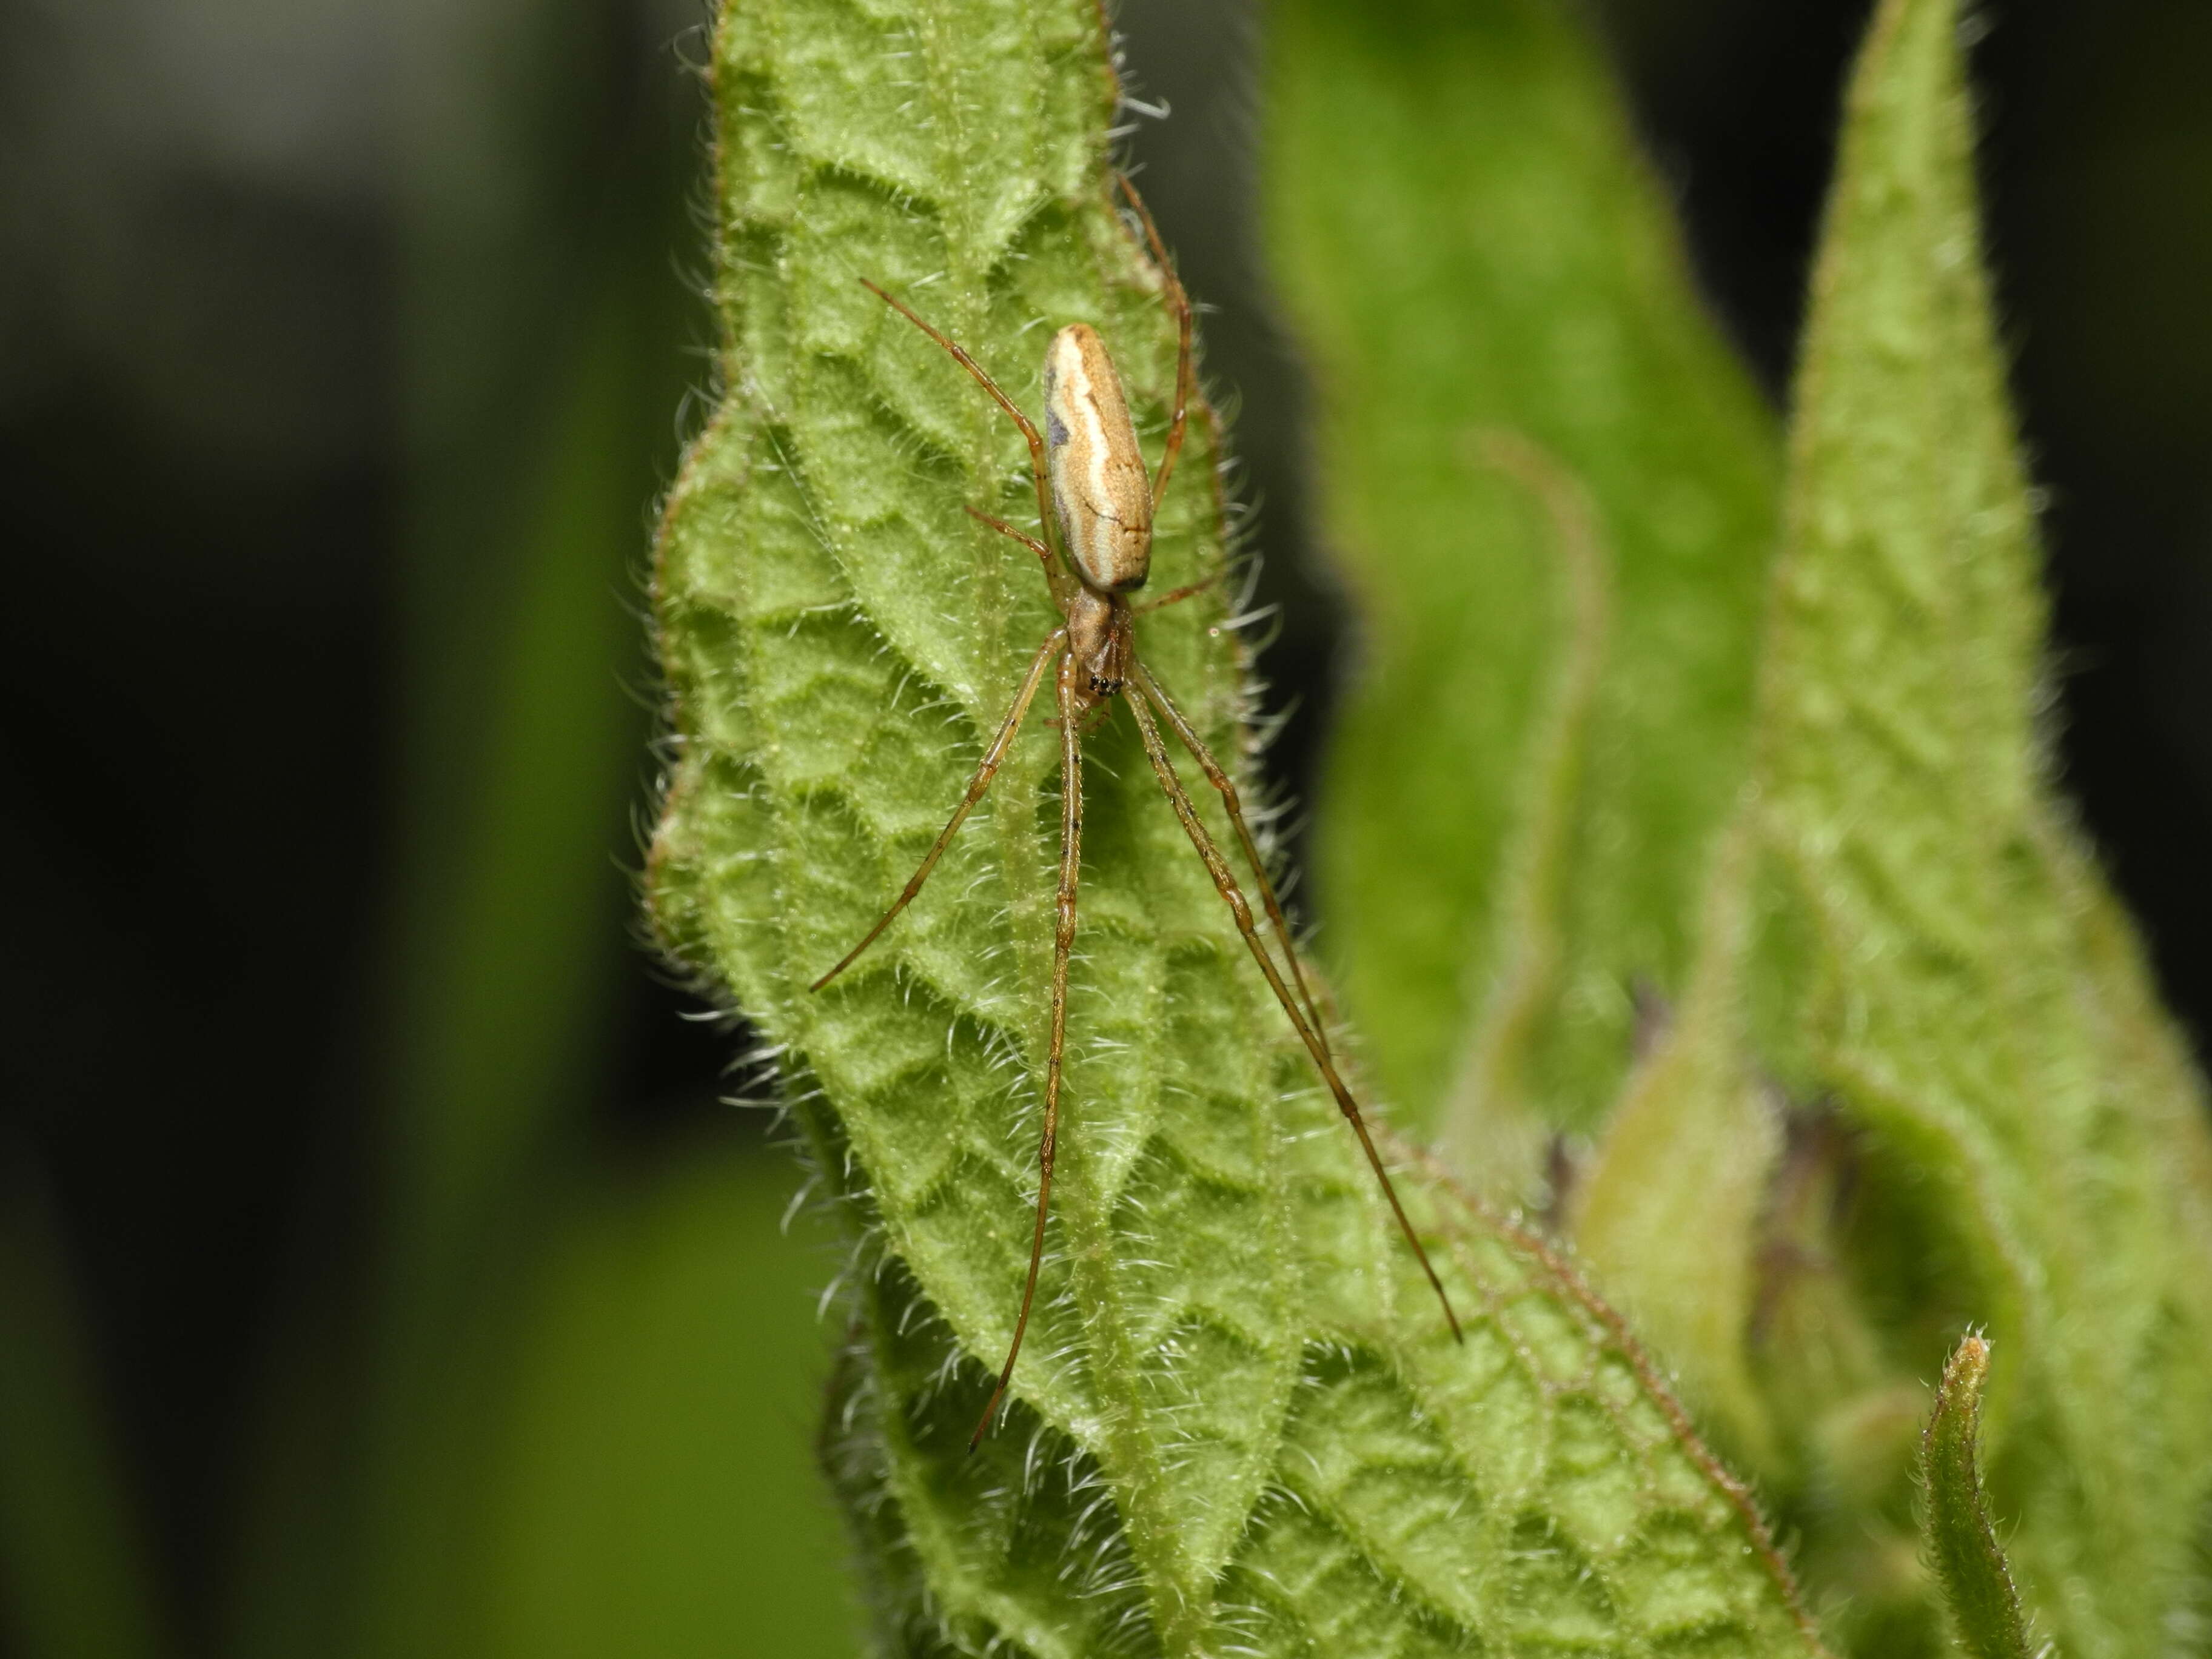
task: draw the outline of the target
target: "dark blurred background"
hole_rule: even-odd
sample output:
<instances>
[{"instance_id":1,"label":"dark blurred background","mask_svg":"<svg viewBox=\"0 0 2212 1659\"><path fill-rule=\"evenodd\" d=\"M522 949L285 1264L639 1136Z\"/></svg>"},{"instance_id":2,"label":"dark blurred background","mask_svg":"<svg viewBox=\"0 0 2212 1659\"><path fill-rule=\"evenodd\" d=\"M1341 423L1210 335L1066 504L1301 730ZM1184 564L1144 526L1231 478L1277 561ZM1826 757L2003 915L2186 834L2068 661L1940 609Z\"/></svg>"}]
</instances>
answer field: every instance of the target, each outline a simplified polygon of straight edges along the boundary
<instances>
[{"instance_id":1,"label":"dark blurred background","mask_svg":"<svg viewBox=\"0 0 2212 1659\"><path fill-rule=\"evenodd\" d=\"M799 1176L757 1114L719 1104L742 1035L719 1027L639 949L631 880L653 765L640 579L652 514L708 380L696 0L0 0L0 1652L848 1651L836 1530L804 1449L828 1343L811 1300L836 1262L818 1230L776 1226ZM2197 0L2007 0L1979 17L1991 240L2053 558L2062 765L2192 1034L2212 1024L2212 9ZM1232 399L1281 633L1262 666L1291 717L1270 765L1303 791L1346 647L1309 526L1300 383L1261 282L1252 200L1257 16L1242 0L1128 0L1120 11L1133 88L1172 109L1133 137L1146 191L1200 298L1212 384ZM1717 313L1778 401L1785 383L1842 70L1865 16L1860 0L1606 0L1594 7Z\"/></svg>"}]
</instances>

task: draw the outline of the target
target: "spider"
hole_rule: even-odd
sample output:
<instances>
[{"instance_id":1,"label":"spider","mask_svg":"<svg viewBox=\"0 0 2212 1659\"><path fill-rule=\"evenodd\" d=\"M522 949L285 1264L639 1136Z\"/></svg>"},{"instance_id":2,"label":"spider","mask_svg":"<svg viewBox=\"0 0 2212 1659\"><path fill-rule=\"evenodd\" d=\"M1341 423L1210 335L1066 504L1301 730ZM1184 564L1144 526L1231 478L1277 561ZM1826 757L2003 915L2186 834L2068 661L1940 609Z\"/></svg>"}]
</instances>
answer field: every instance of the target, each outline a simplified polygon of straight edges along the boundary
<instances>
[{"instance_id":1,"label":"spider","mask_svg":"<svg viewBox=\"0 0 2212 1659\"><path fill-rule=\"evenodd\" d=\"M1082 737L1125 699L1156 775L1272 990L1352 1130L1457 1339L1462 1334L1448 1296L1395 1190L1357 1102L1340 1072L1281 906L1245 819L1236 785L1138 654L1134 617L1190 597L1211 584L1199 581L1138 606L1129 599L1148 578L1154 517L1181 454L1192 383L1192 310L1148 210L1127 176L1116 179L1141 222L1179 330L1176 401L1159 467L1149 481L1118 372L1099 334L1082 322L1061 327L1046 347L1044 435L967 351L872 281L862 283L950 355L1012 419L1028 442L1042 532L1057 524L1062 551L969 505L971 516L1036 555L1062 623L1045 638L955 811L895 902L852 950L809 988L817 993L854 963L918 895L956 833L990 787L1049 671L1054 673L1061 750L1062 819L1036 1218L1019 1313L1004 1366L969 1444L979 1446L1008 1389L1026 1332L1039 1275L1054 1169L1070 957L1076 930L1082 815ZM1288 983L1256 927L1244 894L1179 778L1160 732L1164 721L1221 798L1289 969Z\"/></svg>"}]
</instances>

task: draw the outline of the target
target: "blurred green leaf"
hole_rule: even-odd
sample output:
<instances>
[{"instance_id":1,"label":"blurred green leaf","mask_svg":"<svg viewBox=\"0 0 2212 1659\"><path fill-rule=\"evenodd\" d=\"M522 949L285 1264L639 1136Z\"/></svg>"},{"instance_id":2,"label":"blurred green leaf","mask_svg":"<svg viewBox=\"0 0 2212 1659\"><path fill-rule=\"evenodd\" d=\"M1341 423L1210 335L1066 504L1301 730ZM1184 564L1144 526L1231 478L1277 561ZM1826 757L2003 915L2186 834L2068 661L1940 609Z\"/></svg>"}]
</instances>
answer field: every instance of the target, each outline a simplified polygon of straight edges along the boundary
<instances>
[{"instance_id":1,"label":"blurred green leaf","mask_svg":"<svg viewBox=\"0 0 2212 1659\"><path fill-rule=\"evenodd\" d=\"M1743 876L1755 852L1746 824L1723 838L1706 898L1700 955L1678 1011L1628 1082L1569 1206L1568 1231L1599 1280L1627 1293L1641 1332L1681 1370L1685 1392L1723 1434L1723 1443L1764 1473L1778 1467L1771 1407L1761 1396L1744 1340L1755 1319L1771 1177L1782 1137L1747 1054L1739 992L1750 926Z\"/></svg>"},{"instance_id":2,"label":"blurred green leaf","mask_svg":"<svg viewBox=\"0 0 2212 1659\"><path fill-rule=\"evenodd\" d=\"M479 1589L484 1635L469 1650L487 1656L773 1655L787 1659L851 1653L854 1633L844 1537L811 1456L830 1345L816 1314L816 1291L836 1265L824 1230L811 1222L788 1236L779 1224L793 1179L782 1160L726 1156L684 1160L577 1207L523 1301L507 1395L493 1421L488 1560Z\"/></svg>"},{"instance_id":3,"label":"blurred green leaf","mask_svg":"<svg viewBox=\"0 0 2212 1659\"><path fill-rule=\"evenodd\" d=\"M2156 1652L2185 1595L2190 1542L2212 1474L2212 1152L2199 1090L2149 994L2140 960L2048 782L2039 725L2045 619L2031 507L2006 394L1976 225L1970 111L1953 0L1885 0L1853 80L1796 396L1786 538L1765 656L1758 769L1765 832L1810 957L1793 1017L1820 1076L1881 1153L1917 1185L1899 1208L1930 1226L1948 1287L2015 1358L1990 1398L1986 1429L1991 1487L2019 1523L2012 1559L2065 1651L2078 1656ZM1914 1369L1933 1362L1907 1316L1893 1322Z\"/></svg>"},{"instance_id":4,"label":"blurred green leaf","mask_svg":"<svg viewBox=\"0 0 2212 1659\"><path fill-rule=\"evenodd\" d=\"M614 966L606 950L606 910L619 891L607 858L619 822L626 757L641 724L621 685L629 618L619 598L644 469L625 428L633 417L635 330L620 291L602 295L550 401L516 533L519 572L507 605L475 643L491 655L469 812L448 830L460 872L413 969L394 1161L398 1194L398 1273L451 1272L450 1255L481 1247L471 1233L493 1223L509 1190L571 1132L582 1073L599 1046L599 1032L575 1015L594 1005ZM402 1283L402 1291L451 1290Z\"/></svg>"},{"instance_id":5,"label":"blurred green leaf","mask_svg":"<svg viewBox=\"0 0 2212 1659\"><path fill-rule=\"evenodd\" d=\"M363 1655L467 1651L453 1622L482 1565L484 1424L504 1398L514 1303L564 1206L587 1188L583 1115L603 1065L609 993L623 964L629 805L646 718L623 684L639 667L630 592L668 410L683 386L658 198L635 195L580 215L565 161L594 58L590 8L563 3L524 9L474 4L409 9L401 20L400 409L405 451L399 855L388 951L372 1250L359 1307L315 1306L286 1334L242 1558L239 1646L270 1656L344 1642Z\"/></svg>"},{"instance_id":6,"label":"blurred green leaf","mask_svg":"<svg viewBox=\"0 0 2212 1659\"><path fill-rule=\"evenodd\" d=\"M168 1650L155 1601L157 1582L100 1388L51 1207L17 1170L1 1169L0 1199L0 1637L6 1651L34 1659L152 1659Z\"/></svg>"},{"instance_id":7,"label":"blurred green leaf","mask_svg":"<svg viewBox=\"0 0 2212 1659\"><path fill-rule=\"evenodd\" d=\"M1757 616L1775 520L1776 453L1769 417L1696 301L1662 192L1638 154L1593 45L1545 0L1466 6L1290 0L1272 10L1267 186L1280 278L1311 357L1322 414L1314 450L1331 536L1360 605L1365 650L1333 743L1316 834L1323 938L1383 1089L1417 1121L1437 1127L1455 1166L1493 1191L1518 1196L1536 1186L1549 1129L1598 1122L1629 1064L1638 983L1671 996L1685 984L1699 878L1745 765ZM1489 434L1501 429L1550 458L1589 501L1587 551L1561 537L1526 481L1486 462Z\"/></svg>"},{"instance_id":8,"label":"blurred green leaf","mask_svg":"<svg viewBox=\"0 0 2212 1659\"><path fill-rule=\"evenodd\" d=\"M1306 0L1278 12L1271 196L1285 280L1316 359L1332 528L1362 605L1367 660L1340 721L1319 826L1326 931L1381 1079L1438 1128L1455 1167L1502 1197L1533 1200L1572 1164L1546 1154L1558 1129L1605 1130L1591 1182L1557 1194L1592 1265L1632 1295L1635 1314L1736 1453L1772 1468L1771 1433L1742 1348L1776 1130L1745 1057L1734 969L1688 969L1699 933L1699 888L1747 770L1758 625L1778 483L1770 422L1695 299L1663 196L1634 148L1594 46L1543 0L1469 9L1370 9ZM1716 963L1734 961L1751 921L1739 893L1715 901ZM1630 1078L1638 1029L1659 1047Z\"/></svg>"},{"instance_id":9,"label":"blurred green leaf","mask_svg":"<svg viewBox=\"0 0 2212 1659\"><path fill-rule=\"evenodd\" d=\"M513 1285L528 1272L568 1187L586 1079L603 1034L588 1015L615 966L608 911L621 900L609 849L618 842L624 759L640 725L619 684L628 619L618 598L628 538L641 493L628 355L635 337L619 290L603 294L550 406L516 550L520 568L507 613L484 629L492 644L478 772L452 836L453 885L424 883L443 905L412 941L392 1126L390 1200L357 1608L369 1653L430 1652L480 1553L483 1414L497 1407Z\"/></svg>"},{"instance_id":10,"label":"blurred green leaf","mask_svg":"<svg viewBox=\"0 0 2212 1659\"><path fill-rule=\"evenodd\" d=\"M1333 1108L1321 1094L1121 719L1090 739L1080 948L1071 1002L1068 1090L1042 1291L1008 1419L972 1458L965 1444L1015 1316L1029 1242L1057 830L1051 733L1029 732L921 899L855 970L817 998L803 988L872 922L940 827L1052 616L1032 563L964 515L969 503L1022 520L1031 501L1021 441L958 368L859 287L865 276L909 297L1027 403L1048 326L1086 318L1113 343L1147 442L1159 442L1174 356L1158 277L1115 211L1105 151L1115 99L1097 15L1064 0L814 1L725 12L714 46L726 399L684 465L660 541L656 597L679 756L649 872L660 929L779 1043L784 1084L863 1241L855 1279L865 1337L840 1382L832 1458L860 1539L881 1647L898 1652L1329 1651L1572 1646L1587 1652L1805 1653L1816 1646L1750 1502L1697 1441L1621 1325L1540 1244L1419 1167L1402 1180L1468 1324L1455 1346ZM1217 592L1144 619L1139 647L1219 753L1238 756L1243 667ZM1158 585L1185 582L1221 559L1218 434L1202 411L1157 544Z\"/></svg>"},{"instance_id":11,"label":"blurred green leaf","mask_svg":"<svg viewBox=\"0 0 2212 1659\"><path fill-rule=\"evenodd\" d=\"M1924 1506L1922 1526L1924 1548L1945 1601L1956 1643L1972 1659L2030 1659L2033 1654L2018 1594L1996 1527L1977 1463L1981 1405L1990 1360L1988 1341L1972 1334L1962 1340L1946 1365L1923 1439L1919 1475Z\"/></svg>"}]
</instances>

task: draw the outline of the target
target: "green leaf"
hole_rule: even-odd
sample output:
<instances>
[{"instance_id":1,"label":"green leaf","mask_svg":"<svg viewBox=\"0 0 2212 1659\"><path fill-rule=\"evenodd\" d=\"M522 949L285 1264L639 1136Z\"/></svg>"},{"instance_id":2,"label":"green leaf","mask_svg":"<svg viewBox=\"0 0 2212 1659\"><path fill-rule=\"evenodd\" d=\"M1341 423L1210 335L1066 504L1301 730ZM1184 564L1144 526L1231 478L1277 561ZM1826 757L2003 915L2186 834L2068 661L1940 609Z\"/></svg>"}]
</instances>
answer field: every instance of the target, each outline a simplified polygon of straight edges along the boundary
<instances>
[{"instance_id":1,"label":"green leaf","mask_svg":"<svg viewBox=\"0 0 2212 1659\"><path fill-rule=\"evenodd\" d=\"M527 1272L561 1189L556 1175L579 1133L582 1087L605 1036L587 1013L618 959L605 921L622 901L607 851L620 830L624 753L641 725L618 691L625 624L617 587L646 471L630 427L637 402L628 295L607 283L544 399L541 469L516 512L514 586L501 627L483 617L491 662L471 667L482 699L475 770L449 799L453 820L412 851L411 915L389 1122L389 1228L382 1244L358 1540L346 1547L346 1588L368 1653L425 1652L469 1595L480 1539L482 1411L500 1389L514 1279ZM250 1586L256 1623L279 1631L288 1610L265 1598L314 1582L306 1565ZM434 788L428 757L417 750L413 784ZM457 632L448 647L485 644Z\"/></svg>"},{"instance_id":2,"label":"green leaf","mask_svg":"<svg viewBox=\"0 0 2212 1659\"><path fill-rule=\"evenodd\" d=\"M1338 536L1369 611L1369 674L1345 720L1324 818L1323 872L1351 1006L1370 1024L1377 1068L1499 1192L1542 1194L1545 1142L1568 1182L1548 1195L1605 1287L1644 1324L1724 1441L1774 1481L1818 1595L1861 1651L1925 1652L1940 1634L1911 1539L1910 1468L1916 1388L1969 1321L1987 1323L2015 1358L1989 1402L1990 1488L2019 1522L2013 1562L2069 1653L2155 1652L2201 1599L2191 1548L2212 1474L2212 1156L2201 1086L2149 988L2139 951L2045 775L2039 564L1975 230L1970 122L1953 8L1936 0L1885 3L1853 86L1796 398L1783 558L1762 573L1762 422L1737 408L1597 76L1571 33L1534 5L1379 10L1299 0L1280 13L1274 211L1293 297L1319 357ZM1709 520L1702 563L1656 549L1650 514L1669 465L1741 510ZM1499 425L1534 440L1516 482L1484 476L1474 445ZM1637 978L1656 988L1639 1057L1629 1008ZM1586 1158L1558 1128L1596 1132Z\"/></svg>"},{"instance_id":3,"label":"green leaf","mask_svg":"<svg viewBox=\"0 0 2212 1659\"><path fill-rule=\"evenodd\" d=\"M1777 1453L1744 1349L1776 1127L1743 1050L1735 971L1714 961L1692 982L1702 884L1747 768L1757 633L1779 484L1771 422L1694 298L1663 196L1636 151L1593 45L1541 0L1469 9L1376 9L1304 0L1278 12L1272 204L1286 279L1320 377L1332 528L1363 605L1366 665L1340 718L1319 827L1326 931L1382 1081L1440 1130L1454 1166L1501 1196L1535 1197L1553 1162L1579 1249L1680 1370L1686 1391L1738 1453L1770 1469ZM1605 1128L1588 1183L1545 1152L1556 1130ZM1739 892L1707 902L1707 927L1742 933L1747 901ZM1638 1000L1665 1041L1633 1067Z\"/></svg>"},{"instance_id":4,"label":"green leaf","mask_svg":"<svg viewBox=\"0 0 2212 1659\"><path fill-rule=\"evenodd\" d=\"M1455 1295L1479 1308L1465 1347L1373 1317L1350 1253L1388 1250L1389 1232L1346 1224L1371 1210L1359 1176L1315 1136L1305 1143L1306 1224L1340 1254L1308 1265L1316 1290L1303 1368L1267 1484L1213 1593L1208 1642L1263 1654L1488 1650L1821 1652L1751 1498L1704 1448L1626 1328L1540 1242L1452 1188L1431 1167L1413 1191L1425 1224L1448 1243ZM1120 1651L1146 1624L1140 1565L1113 1525L1112 1482L1085 1448L1050 1431L988 1443L973 1460L958 1455L973 1417L974 1395L945 1389L950 1346L912 1282L896 1267L870 1278L871 1347L848 1368L832 1413L849 1429L832 1462L850 1510L863 1521L884 1650L983 1652L996 1640L1043 1656Z\"/></svg>"},{"instance_id":5,"label":"green leaf","mask_svg":"<svg viewBox=\"0 0 2212 1659\"><path fill-rule=\"evenodd\" d=\"M793 1185L788 1170L755 1155L695 1156L576 1203L523 1292L503 1395L474 1429L489 1448L489 1546L471 1600L481 1629L447 1650L482 1656L745 1654L825 1659L853 1651L850 1595L842 1581L839 1529L811 1468L805 1432L830 1347L809 1285L830 1260L818 1227L791 1234L778 1224Z\"/></svg>"},{"instance_id":6,"label":"green leaf","mask_svg":"<svg viewBox=\"0 0 2212 1659\"><path fill-rule=\"evenodd\" d=\"M347 1630L358 1653L424 1654L457 1638L450 1609L473 1590L481 1532L481 1407L501 1386L507 1320L586 1145L586 1109L600 1084L630 890L623 872L644 717L623 685L641 665L625 592L634 585L640 510L668 472L667 411L683 390L694 301L667 279L668 234L683 218L677 181L657 181L653 141L611 160L599 107L608 40L589 0L514 5L462 3L391 13L394 138L394 388L401 476L394 884L385 902L379 1037L362 1048L380 1098L368 1183L379 1223L366 1239L342 1216L319 1249L348 1260L367 1242L351 1295L301 1298L276 1338L246 1492L230 1644L243 1655L290 1655Z\"/></svg>"},{"instance_id":7,"label":"green leaf","mask_svg":"<svg viewBox=\"0 0 2212 1659\"><path fill-rule=\"evenodd\" d=\"M2020 1522L2011 1557L2065 1651L2080 1656L2153 1653L2188 1598L2189 1543L2212 1478L2211 1156L2200 1091L2148 990L2139 955L2050 787L2040 729L2044 619L2031 503L2007 401L1976 225L1969 104L1952 0L1886 0L1853 81L1796 397L1785 544L1765 652L1757 769L1765 836L1801 956L1778 1012L1781 1047L1803 1054L1865 1139L1881 1228L1844 1241L1877 1298L1894 1364L1926 1369L1947 1306L1962 1306L2017 1358L1990 1396L1986 1429L1991 1488Z\"/></svg>"},{"instance_id":8,"label":"green leaf","mask_svg":"<svg viewBox=\"0 0 2212 1659\"><path fill-rule=\"evenodd\" d=\"M1749 933L1745 873L1755 851L1749 823L1741 821L1723 840L1708 890L1698 963L1677 1012L1625 1088L1583 1179L1571 1193L1570 1236L1599 1280L1626 1293L1641 1331L1681 1370L1685 1394L1724 1432L1724 1443L1760 1469L1774 1468L1778 1455L1769 1405L1760 1395L1745 1339L1753 1322L1771 1176L1781 1141L1774 1115L1747 1060L1740 988Z\"/></svg>"},{"instance_id":9,"label":"green leaf","mask_svg":"<svg viewBox=\"0 0 2212 1659\"><path fill-rule=\"evenodd\" d=\"M2149 990L2137 949L2050 787L2040 731L2044 616L2030 498L2007 404L1975 220L1969 104L1950 0L1889 0L1879 12L1852 86L1796 395L1784 544L1761 650L1752 856L1717 862L1706 914L1751 915L1753 940L1710 927L1678 1030L1643 1076L1657 1078L1687 1044L1707 1073L1661 1095L1632 1085L1590 1173L1577 1231L1608 1291L1650 1319L1662 1349L1739 1444L1772 1425L1783 1510L1803 1528L1806 1572L1855 1649L1887 1654L1928 1650L1934 1613L1910 1550L1907 1380L1935 1366L1964 1320L1985 1322L2016 1358L1988 1407L1990 1482L2018 1526L2011 1559L2066 1652L2117 1656L2155 1651L2193 1604L2191 1539L2212 1481L2212 1152L2199 1088ZM1753 1246L1754 1291L1726 1269L1744 1211L1725 1133L1743 1075L1786 1080L1788 1139ZM1747 1358L1766 1412L1741 1401Z\"/></svg>"},{"instance_id":10,"label":"green leaf","mask_svg":"<svg viewBox=\"0 0 2212 1659\"><path fill-rule=\"evenodd\" d=\"M1942 1591L1957 1644L1974 1659L2030 1659L2033 1653L2018 1593L1996 1532L1978 1464L1977 1440L1990 1359L1989 1343L1972 1334L1962 1340L1946 1365L1923 1437L1919 1475L1923 1494L1922 1533L1925 1552Z\"/></svg>"},{"instance_id":11,"label":"green leaf","mask_svg":"<svg viewBox=\"0 0 2212 1659\"><path fill-rule=\"evenodd\" d=\"M1380 1653L1547 1645L1593 1652L1805 1653L1817 1645L1750 1502L1701 1445L1618 1320L1542 1247L1418 1167L1401 1179L1468 1325L1458 1344L1119 715L1088 739L1080 946L1071 992L1067 1089L1043 1280L1007 1420L972 1458L964 1447L1012 1328L1030 1233L1058 819L1053 732L1030 730L919 901L856 969L817 997L804 988L868 927L931 843L1053 617L1033 562L965 515L970 504L1021 522L1032 501L1020 439L955 364L859 286L866 276L913 301L1031 407L1048 328L1082 318L1111 343L1155 453L1173 380L1174 336L1156 273L1114 208L1105 149L1116 98L1097 15L1071 0L789 0L726 10L714 41L725 399L678 478L657 556L656 603L677 757L648 870L659 929L779 1046L782 1085L864 1243L854 1280L861 1332L835 1401L833 1446L886 1651ZM1218 753L1241 759L1244 668L1218 592L1143 619L1139 647ZM1155 546L1161 586L1217 568L1223 555L1218 431L1201 410Z\"/></svg>"},{"instance_id":12,"label":"green leaf","mask_svg":"<svg viewBox=\"0 0 2212 1659\"><path fill-rule=\"evenodd\" d=\"M1439 1126L1455 1165L1492 1191L1518 1194L1532 1186L1550 1130L1597 1123L1629 1066L1638 984L1672 995L1686 983L1702 872L1745 769L1759 597L1774 531L1778 464L1771 420L1694 298L1663 194L1636 151L1599 53L1547 0L1371 6L1346 0L1288 0L1271 11L1267 190L1280 277L1313 362L1322 417L1315 446L1330 533L1362 611L1362 672L1339 716L1316 831L1323 935L1382 1087L1419 1122ZM1589 533L1565 538L1530 469L1492 464L1501 429L1586 498Z\"/></svg>"}]
</instances>

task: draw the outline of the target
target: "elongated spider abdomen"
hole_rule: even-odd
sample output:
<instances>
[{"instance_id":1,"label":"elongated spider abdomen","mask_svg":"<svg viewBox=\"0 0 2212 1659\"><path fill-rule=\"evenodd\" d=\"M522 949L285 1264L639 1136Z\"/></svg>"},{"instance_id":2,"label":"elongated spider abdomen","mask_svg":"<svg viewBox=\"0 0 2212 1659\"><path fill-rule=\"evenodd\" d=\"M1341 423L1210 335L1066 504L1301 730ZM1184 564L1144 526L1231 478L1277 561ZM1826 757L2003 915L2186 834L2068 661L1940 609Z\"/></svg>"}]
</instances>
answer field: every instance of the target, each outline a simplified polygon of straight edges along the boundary
<instances>
[{"instance_id":1,"label":"elongated spider abdomen","mask_svg":"<svg viewBox=\"0 0 2212 1659\"><path fill-rule=\"evenodd\" d=\"M1060 329L1048 346L1044 371L1046 439L1051 491L1064 543L1083 582L1103 593L1127 592L1140 588L1149 574L1153 505L1152 481L1147 476L1117 370L1097 331L1079 322Z\"/></svg>"}]
</instances>

